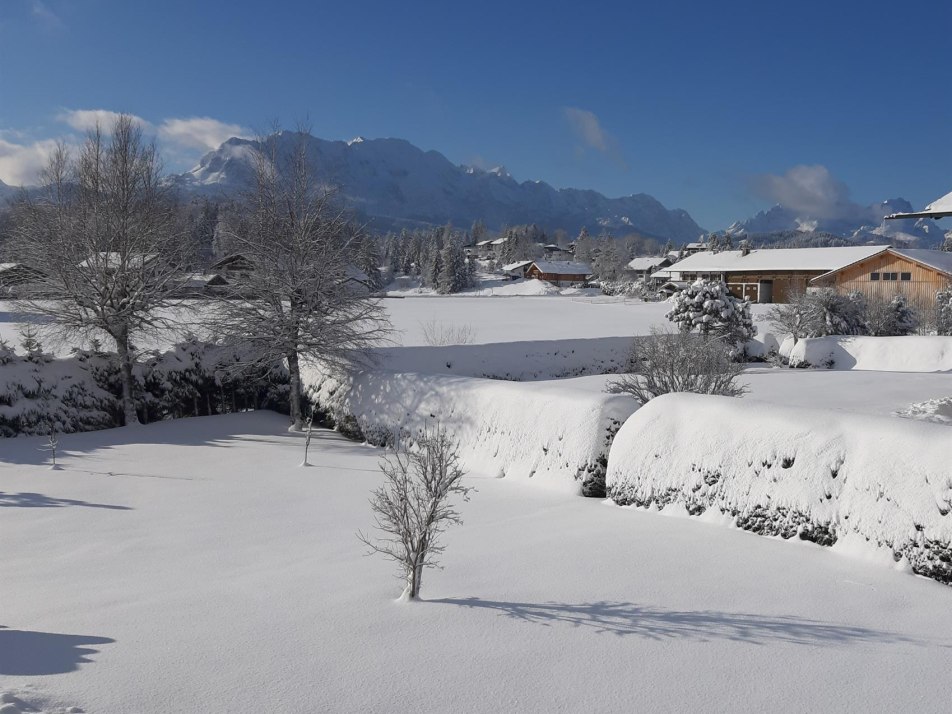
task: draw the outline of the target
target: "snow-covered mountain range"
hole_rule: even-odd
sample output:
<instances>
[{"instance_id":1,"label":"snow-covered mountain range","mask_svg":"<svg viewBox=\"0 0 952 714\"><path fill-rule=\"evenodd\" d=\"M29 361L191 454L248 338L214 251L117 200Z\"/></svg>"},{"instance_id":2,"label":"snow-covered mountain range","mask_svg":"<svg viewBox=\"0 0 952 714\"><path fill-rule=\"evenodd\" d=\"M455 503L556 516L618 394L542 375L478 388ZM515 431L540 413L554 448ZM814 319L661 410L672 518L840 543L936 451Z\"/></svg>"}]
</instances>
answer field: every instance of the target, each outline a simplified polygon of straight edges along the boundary
<instances>
[{"instance_id":1,"label":"snow-covered mountain range","mask_svg":"<svg viewBox=\"0 0 952 714\"><path fill-rule=\"evenodd\" d=\"M547 229L563 228L571 234L586 226L593 235L604 229L619 235L634 232L679 242L697 240L703 230L684 209L668 209L646 193L610 199L593 190L557 189L541 181L516 181L503 166L488 170L454 164L437 151L424 151L402 139L355 139L349 142L325 140L305 135L309 158L318 179L338 186L346 199L379 228L451 223L466 228L479 219L489 228L533 223ZM239 190L251 185L254 152L261 147L259 142L234 137L203 157L195 169L172 178L185 192L208 195ZM297 147L303 135L286 131L276 135L277 155L287 155Z\"/></svg>"},{"instance_id":2,"label":"snow-covered mountain range","mask_svg":"<svg viewBox=\"0 0 952 714\"><path fill-rule=\"evenodd\" d=\"M779 204L758 213L745 221L734 222L726 231L733 236L750 235L769 242L770 236L789 236L790 232L797 231L808 234L828 234L859 243L874 242L887 242L917 247L934 247L942 242L945 230L932 219L918 219L884 220L884 216L894 213L911 212L914 207L901 197L866 206L851 204L843 206L831 216L821 217L806 215Z\"/></svg>"}]
</instances>

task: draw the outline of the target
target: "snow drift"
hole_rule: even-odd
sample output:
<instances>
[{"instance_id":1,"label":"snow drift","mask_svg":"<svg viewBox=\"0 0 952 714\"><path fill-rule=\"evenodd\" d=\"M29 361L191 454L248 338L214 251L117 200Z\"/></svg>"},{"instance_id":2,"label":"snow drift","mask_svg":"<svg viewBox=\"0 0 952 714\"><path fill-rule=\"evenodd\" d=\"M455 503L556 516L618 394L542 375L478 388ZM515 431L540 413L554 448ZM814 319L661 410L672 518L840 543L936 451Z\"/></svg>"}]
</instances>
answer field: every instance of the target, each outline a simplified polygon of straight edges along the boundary
<instances>
[{"instance_id":1,"label":"snow drift","mask_svg":"<svg viewBox=\"0 0 952 714\"><path fill-rule=\"evenodd\" d=\"M343 431L353 431L375 444L389 444L397 433L416 433L426 425L439 421L460 442L462 459L467 470L504 477L529 478L569 492L602 495L609 446L616 431L637 406L632 398L573 388L569 379L556 384L522 383L474 378L376 371L336 378L311 365L301 371L310 396Z\"/></svg>"},{"instance_id":2,"label":"snow drift","mask_svg":"<svg viewBox=\"0 0 952 714\"><path fill-rule=\"evenodd\" d=\"M952 446L945 426L821 410L775 406L748 400L674 393L657 398L638 410L620 429L612 446L607 471L607 490L617 504L662 507L675 504L694 516L712 508L733 517L737 526L765 535L795 536L825 545L860 537L875 546L891 549L895 560L906 559L914 571L952 585Z\"/></svg>"},{"instance_id":3,"label":"snow drift","mask_svg":"<svg viewBox=\"0 0 952 714\"><path fill-rule=\"evenodd\" d=\"M794 346L789 337L781 347L781 355L787 358L791 366L798 367L809 366L878 371L931 372L952 371L952 336L902 336L896 337L831 336L827 337L799 339Z\"/></svg>"}]
</instances>

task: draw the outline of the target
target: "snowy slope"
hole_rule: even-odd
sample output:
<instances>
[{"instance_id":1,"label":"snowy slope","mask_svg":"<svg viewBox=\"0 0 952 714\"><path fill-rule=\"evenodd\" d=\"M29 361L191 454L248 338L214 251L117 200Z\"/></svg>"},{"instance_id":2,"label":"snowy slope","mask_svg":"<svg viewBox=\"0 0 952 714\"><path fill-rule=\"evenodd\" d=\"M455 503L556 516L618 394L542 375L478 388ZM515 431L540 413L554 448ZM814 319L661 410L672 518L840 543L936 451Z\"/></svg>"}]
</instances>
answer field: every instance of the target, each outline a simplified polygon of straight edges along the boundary
<instances>
[{"instance_id":1,"label":"snowy slope","mask_svg":"<svg viewBox=\"0 0 952 714\"><path fill-rule=\"evenodd\" d=\"M678 241L695 240L703 231L683 209L670 210L646 193L611 199L591 190L556 189L541 181L516 182L505 170L485 171L453 164L437 151L424 151L402 139L365 139L347 142L306 137L306 144L316 177L338 187L351 204L382 227L417 223L468 226L478 219L490 227L532 223L548 229L562 228L575 233L584 225L594 230L596 226L627 232L633 230ZM251 158L259 143L234 137L204 157L193 170L174 178L181 189L206 194L247 188L250 182ZM277 156L288 155L300 143L302 134L282 131L276 138Z\"/></svg>"},{"instance_id":2,"label":"snowy slope","mask_svg":"<svg viewBox=\"0 0 952 714\"><path fill-rule=\"evenodd\" d=\"M0 690L48 713L78 707L87 712L308 712L907 711L936 712L948 710L947 677L952 665L952 589L816 547L796 546L734 530L575 498L479 473L466 480L479 490L461 509L464 525L447 532L444 570L427 572L420 604L396 605L400 587L390 563L366 556L354 533L372 526L367 498L379 483L378 452L321 431L315 438L312 469L300 469L300 438L286 434L284 419L261 412L86 434L71 438L64 472L35 466L40 439L19 439L0 453L0 592L4 628L0 630Z\"/></svg>"}]
</instances>

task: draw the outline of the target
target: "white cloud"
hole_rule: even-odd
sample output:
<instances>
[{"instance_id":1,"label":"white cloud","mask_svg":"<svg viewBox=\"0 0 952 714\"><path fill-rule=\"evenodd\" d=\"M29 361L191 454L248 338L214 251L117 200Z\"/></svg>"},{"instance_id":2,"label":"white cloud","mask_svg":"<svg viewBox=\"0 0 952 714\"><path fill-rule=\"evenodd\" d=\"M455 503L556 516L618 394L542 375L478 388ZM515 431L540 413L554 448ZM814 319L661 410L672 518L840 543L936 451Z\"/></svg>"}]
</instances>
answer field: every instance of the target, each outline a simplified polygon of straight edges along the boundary
<instances>
[{"instance_id":1,"label":"white cloud","mask_svg":"<svg viewBox=\"0 0 952 714\"><path fill-rule=\"evenodd\" d=\"M75 130L84 132L94 129L98 125L107 133L121 113L103 109L82 109L80 110L64 110L57 115L57 120L66 124ZM135 115L129 115L145 132L153 129L151 123L142 118Z\"/></svg>"},{"instance_id":2,"label":"white cloud","mask_svg":"<svg viewBox=\"0 0 952 714\"><path fill-rule=\"evenodd\" d=\"M205 151L216 149L225 141L230 138L247 136L247 130L236 124L230 124L208 117L193 117L189 118L174 118L166 119L158 126L158 136L161 141L176 145L185 149L197 149Z\"/></svg>"},{"instance_id":3,"label":"white cloud","mask_svg":"<svg viewBox=\"0 0 952 714\"><path fill-rule=\"evenodd\" d=\"M31 5L32 14L35 19L46 28L53 30L65 29L65 25L61 18L42 0L32 0Z\"/></svg>"},{"instance_id":4,"label":"white cloud","mask_svg":"<svg viewBox=\"0 0 952 714\"><path fill-rule=\"evenodd\" d=\"M41 169L45 167L50 156L58 142L52 138L23 144L10 142L0 138L0 180L7 184L16 186L36 183Z\"/></svg>"},{"instance_id":5,"label":"white cloud","mask_svg":"<svg viewBox=\"0 0 952 714\"><path fill-rule=\"evenodd\" d=\"M584 148L594 149L619 163L625 169L627 165L622 155L619 144L615 137L602 127L599 118L591 111L575 107L564 107L562 111L564 117Z\"/></svg>"},{"instance_id":6,"label":"white cloud","mask_svg":"<svg viewBox=\"0 0 952 714\"><path fill-rule=\"evenodd\" d=\"M867 209L852 202L846 184L834 177L824 165L797 165L782 175L767 174L756 177L753 182L754 191L761 197L783 205L799 214L822 219L849 218Z\"/></svg>"}]
</instances>

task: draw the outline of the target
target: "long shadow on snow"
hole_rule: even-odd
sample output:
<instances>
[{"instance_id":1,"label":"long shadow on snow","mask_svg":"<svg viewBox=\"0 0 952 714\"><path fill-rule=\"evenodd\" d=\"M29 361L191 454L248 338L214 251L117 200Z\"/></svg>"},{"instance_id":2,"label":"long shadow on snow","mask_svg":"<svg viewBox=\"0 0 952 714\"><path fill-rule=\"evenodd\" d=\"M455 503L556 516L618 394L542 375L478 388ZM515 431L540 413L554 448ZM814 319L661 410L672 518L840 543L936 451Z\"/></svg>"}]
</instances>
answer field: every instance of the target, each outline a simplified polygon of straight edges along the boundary
<instances>
[{"instance_id":1,"label":"long shadow on snow","mask_svg":"<svg viewBox=\"0 0 952 714\"><path fill-rule=\"evenodd\" d=\"M254 412L207 417L193 417L157 422L145 426L125 427L60 435L58 453L61 462L69 456L89 454L128 445L167 445L181 447L206 447L229 448L247 442L265 443L303 449L302 434L287 432L287 416L266 410ZM0 440L0 463L27 465L44 465L49 463L49 454L44 448L47 438L38 436L23 436ZM335 433L323 429L314 431L312 440L333 442L335 452L367 453L360 446L347 441ZM64 462L64 470L82 470ZM156 478L178 478L166 475ZM151 474L129 474L147 476Z\"/></svg>"},{"instance_id":2,"label":"long shadow on snow","mask_svg":"<svg viewBox=\"0 0 952 714\"><path fill-rule=\"evenodd\" d=\"M26 492L20 493L9 493L0 491L0 507L53 508L76 506L115 510L134 510L129 506L94 503L80 500L51 497L43 494Z\"/></svg>"},{"instance_id":3,"label":"long shadow on snow","mask_svg":"<svg viewBox=\"0 0 952 714\"><path fill-rule=\"evenodd\" d=\"M99 651L87 646L114 643L113 639L104 637L61 634L10 629L0 626L0 675L15 676L31 676L60 674L78 670L80 664L92 662L88 657Z\"/></svg>"},{"instance_id":4,"label":"long shadow on snow","mask_svg":"<svg viewBox=\"0 0 952 714\"><path fill-rule=\"evenodd\" d=\"M558 624L591 628L599 633L608 633L620 636L634 635L653 640L688 639L697 641L730 640L758 644L777 642L805 645L839 645L870 641L896 643L915 643L919 641L893 633L853 626L833 624L790 616L774 616L716 611L678 611L623 602L600 601L580 604L506 602L483 600L476 598L445 598L425 602L491 610L510 618L547 626Z\"/></svg>"}]
</instances>

